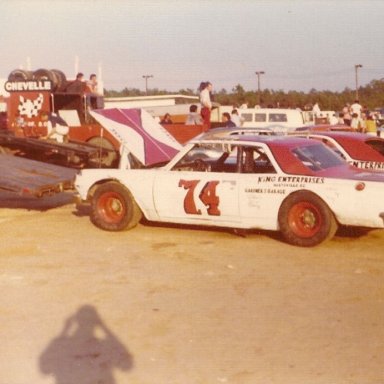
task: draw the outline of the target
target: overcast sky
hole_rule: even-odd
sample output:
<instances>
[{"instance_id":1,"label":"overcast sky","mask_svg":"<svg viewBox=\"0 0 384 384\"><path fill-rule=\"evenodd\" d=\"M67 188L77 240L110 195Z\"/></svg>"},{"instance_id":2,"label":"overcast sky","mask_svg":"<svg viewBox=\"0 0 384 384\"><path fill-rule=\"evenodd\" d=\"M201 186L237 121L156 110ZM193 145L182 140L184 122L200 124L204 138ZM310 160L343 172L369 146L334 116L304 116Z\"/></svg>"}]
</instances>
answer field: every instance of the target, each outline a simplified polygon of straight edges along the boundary
<instances>
[{"instance_id":1,"label":"overcast sky","mask_svg":"<svg viewBox=\"0 0 384 384\"><path fill-rule=\"evenodd\" d=\"M196 89L201 80L212 81L215 90L225 89L229 91L239 83L247 90L257 89L256 71L266 71L261 77L261 87L276 90L294 90L307 92L311 89L341 91L346 87L355 88L355 64L363 64L362 68L358 70L359 84L364 85L375 79L384 78L384 52L382 41L384 34L384 0L299 0L295 1L221 0L37 0L0 0L1 51L0 76L4 78L14 69L30 65L33 70L40 68L60 69L70 78L74 76L76 57L78 57L79 68L87 77L101 66L104 88L120 90L126 87L145 89L144 75L154 75L148 81L148 87L177 91L183 88Z\"/></svg>"}]
</instances>

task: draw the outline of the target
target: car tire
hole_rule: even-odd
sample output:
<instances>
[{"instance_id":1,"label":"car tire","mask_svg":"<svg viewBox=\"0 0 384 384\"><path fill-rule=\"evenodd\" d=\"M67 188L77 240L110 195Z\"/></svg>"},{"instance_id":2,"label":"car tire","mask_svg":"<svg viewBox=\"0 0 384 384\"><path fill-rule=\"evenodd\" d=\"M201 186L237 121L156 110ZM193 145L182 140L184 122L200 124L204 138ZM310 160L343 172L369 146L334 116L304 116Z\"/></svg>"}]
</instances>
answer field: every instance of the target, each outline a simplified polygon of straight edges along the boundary
<instances>
[{"instance_id":1,"label":"car tire","mask_svg":"<svg viewBox=\"0 0 384 384\"><path fill-rule=\"evenodd\" d=\"M108 231L119 231L128 230L136 226L140 221L142 217L142 213L130 192L122 185L116 182L108 182L101 185L94 191L91 207L91 220L93 224L102 229Z\"/></svg>"},{"instance_id":2,"label":"car tire","mask_svg":"<svg viewBox=\"0 0 384 384\"><path fill-rule=\"evenodd\" d=\"M16 82L21 81L25 81L32 80L32 72L30 71L19 69L15 69L10 73L8 77L8 81L14 81Z\"/></svg>"},{"instance_id":3,"label":"car tire","mask_svg":"<svg viewBox=\"0 0 384 384\"><path fill-rule=\"evenodd\" d=\"M51 72L55 78L56 84L56 91L61 92L65 91L65 90L67 83L66 77L64 73L62 71L55 69L51 69Z\"/></svg>"},{"instance_id":4,"label":"car tire","mask_svg":"<svg viewBox=\"0 0 384 384\"><path fill-rule=\"evenodd\" d=\"M47 80L51 82L52 89L54 92L57 88L57 80L56 75L51 71L46 69L40 68L42 69L35 70L33 73L33 79L37 81L43 81Z\"/></svg>"},{"instance_id":5,"label":"car tire","mask_svg":"<svg viewBox=\"0 0 384 384\"><path fill-rule=\"evenodd\" d=\"M280 230L285 240L292 245L307 247L315 246L333 237L337 231L338 225L336 220L333 214L327 205L319 197L312 193L304 191L300 191L291 195L284 200L280 208L278 216L278 221Z\"/></svg>"}]
</instances>

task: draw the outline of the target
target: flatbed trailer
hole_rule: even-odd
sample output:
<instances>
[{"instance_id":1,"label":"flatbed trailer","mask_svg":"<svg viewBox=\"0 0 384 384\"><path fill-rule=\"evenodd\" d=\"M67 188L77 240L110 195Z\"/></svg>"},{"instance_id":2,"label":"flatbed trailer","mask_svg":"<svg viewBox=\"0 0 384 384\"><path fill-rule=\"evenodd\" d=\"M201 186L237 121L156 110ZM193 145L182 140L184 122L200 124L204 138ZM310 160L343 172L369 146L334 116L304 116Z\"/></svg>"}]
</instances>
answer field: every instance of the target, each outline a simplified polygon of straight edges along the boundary
<instances>
[{"instance_id":1,"label":"flatbed trailer","mask_svg":"<svg viewBox=\"0 0 384 384\"><path fill-rule=\"evenodd\" d=\"M74 187L74 181L77 171L71 168L67 168L56 165L4 154L0 154L0 190L16 193L21 196L26 195L40 197L47 195L51 195L75 188Z\"/></svg>"},{"instance_id":2,"label":"flatbed trailer","mask_svg":"<svg viewBox=\"0 0 384 384\"><path fill-rule=\"evenodd\" d=\"M60 143L54 140L29 137L18 137L8 130L0 131L0 151L5 152L10 152L18 156L40 161L53 163L64 166L76 168L91 167L102 167L104 163L104 159L108 157L114 150L91 144L73 140L64 143Z\"/></svg>"}]
</instances>

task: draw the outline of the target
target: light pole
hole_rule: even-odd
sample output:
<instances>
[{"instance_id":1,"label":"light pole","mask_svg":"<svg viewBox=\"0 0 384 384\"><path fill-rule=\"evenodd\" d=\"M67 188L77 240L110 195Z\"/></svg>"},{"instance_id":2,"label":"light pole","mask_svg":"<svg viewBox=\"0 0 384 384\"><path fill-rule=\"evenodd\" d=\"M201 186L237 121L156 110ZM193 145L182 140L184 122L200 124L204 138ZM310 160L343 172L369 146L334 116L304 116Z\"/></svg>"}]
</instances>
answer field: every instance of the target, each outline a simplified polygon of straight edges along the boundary
<instances>
[{"instance_id":1,"label":"light pole","mask_svg":"<svg viewBox=\"0 0 384 384\"><path fill-rule=\"evenodd\" d=\"M255 74L257 75L258 81L258 92L259 106L261 103L261 94L260 79L260 75L262 75L266 73L263 71L256 71Z\"/></svg>"},{"instance_id":2,"label":"light pole","mask_svg":"<svg viewBox=\"0 0 384 384\"><path fill-rule=\"evenodd\" d=\"M356 64L355 67L355 78L356 94L356 100L359 100L358 89L358 68L362 68L363 66L360 64Z\"/></svg>"},{"instance_id":3,"label":"light pole","mask_svg":"<svg viewBox=\"0 0 384 384\"><path fill-rule=\"evenodd\" d=\"M148 95L148 80L149 78L153 78L153 75L144 75L142 76L145 80L145 87L146 95Z\"/></svg>"}]
</instances>

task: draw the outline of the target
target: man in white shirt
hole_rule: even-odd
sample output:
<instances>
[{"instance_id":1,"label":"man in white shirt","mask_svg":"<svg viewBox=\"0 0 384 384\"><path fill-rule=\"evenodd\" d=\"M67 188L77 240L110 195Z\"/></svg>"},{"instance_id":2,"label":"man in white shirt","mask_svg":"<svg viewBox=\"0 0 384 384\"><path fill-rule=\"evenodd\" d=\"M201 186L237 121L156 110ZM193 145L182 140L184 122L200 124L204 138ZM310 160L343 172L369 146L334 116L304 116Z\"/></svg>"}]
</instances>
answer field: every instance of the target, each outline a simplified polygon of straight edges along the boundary
<instances>
[{"instance_id":1,"label":"man in white shirt","mask_svg":"<svg viewBox=\"0 0 384 384\"><path fill-rule=\"evenodd\" d=\"M194 104L190 106L189 111L190 111L187 117L185 124L188 125L202 125L203 123L203 121L201 115L197 112L198 106Z\"/></svg>"},{"instance_id":2,"label":"man in white shirt","mask_svg":"<svg viewBox=\"0 0 384 384\"><path fill-rule=\"evenodd\" d=\"M355 100L353 104L350 106L350 110L352 115L355 113L357 114L359 118L361 117L362 107L359 103L359 100Z\"/></svg>"}]
</instances>

